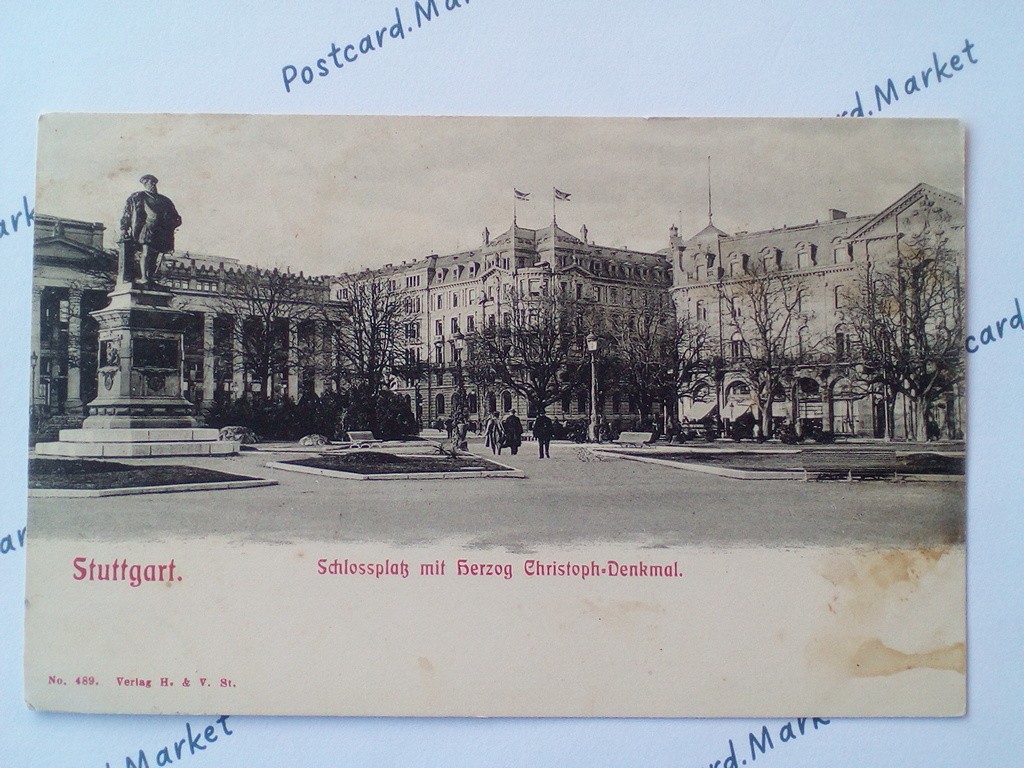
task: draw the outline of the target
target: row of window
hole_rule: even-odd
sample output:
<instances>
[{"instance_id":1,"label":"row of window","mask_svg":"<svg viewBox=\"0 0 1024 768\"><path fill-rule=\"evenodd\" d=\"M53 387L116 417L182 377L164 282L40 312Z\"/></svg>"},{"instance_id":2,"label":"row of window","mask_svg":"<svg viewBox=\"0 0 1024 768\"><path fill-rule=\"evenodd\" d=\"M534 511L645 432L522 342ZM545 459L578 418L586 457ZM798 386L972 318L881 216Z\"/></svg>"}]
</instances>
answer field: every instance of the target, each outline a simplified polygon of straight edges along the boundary
<instances>
[{"instance_id":1,"label":"row of window","mask_svg":"<svg viewBox=\"0 0 1024 768\"><path fill-rule=\"evenodd\" d=\"M462 332L460 318L452 316L449 320L450 333L454 335ZM435 337L443 337L445 333L444 319L435 319L434 333ZM470 315L466 317L466 333L473 333L476 329L474 316ZM407 331L407 338L419 338L419 324L414 322L409 324L415 328L415 336L410 336ZM495 323L492 316L491 327L494 327Z\"/></svg>"},{"instance_id":2,"label":"row of window","mask_svg":"<svg viewBox=\"0 0 1024 768\"><path fill-rule=\"evenodd\" d=\"M194 290L202 292L213 293L218 292L218 283L215 281L201 280L196 280L193 289L188 279L180 278L170 278L165 281L169 288L180 290Z\"/></svg>"},{"instance_id":3,"label":"row of window","mask_svg":"<svg viewBox=\"0 0 1024 768\"><path fill-rule=\"evenodd\" d=\"M835 286L832 291L832 309L839 310L848 307L847 289L843 286ZM707 321L709 317L708 306L709 302L702 300L697 300L695 310L695 319L699 321ZM743 304L738 301L727 301L727 309L732 316L738 318L743 316ZM798 314L803 312L803 301L807 292L801 289L795 298L793 311Z\"/></svg>"},{"instance_id":4,"label":"row of window","mask_svg":"<svg viewBox=\"0 0 1024 768\"><path fill-rule=\"evenodd\" d=\"M561 269L571 265L583 267L593 274L614 278L646 280L653 278L657 280L665 280L665 273L662 269L623 263L614 261L590 259L579 255L559 256L558 265Z\"/></svg>"},{"instance_id":5,"label":"row of window","mask_svg":"<svg viewBox=\"0 0 1024 768\"><path fill-rule=\"evenodd\" d=\"M476 289L464 289L461 291L455 291L448 294L448 308L458 308L460 304L472 306L476 299ZM439 293L435 295L435 309L440 310L445 308L444 304L445 294ZM490 293L490 298L493 298L493 288Z\"/></svg>"},{"instance_id":6,"label":"row of window","mask_svg":"<svg viewBox=\"0 0 1024 768\"><path fill-rule=\"evenodd\" d=\"M716 264L718 257L711 253L697 253L689 257L695 261L693 273L694 279L698 282L708 279L718 279L726 277L741 277L751 273L750 256L744 253L733 253L729 255L727 265ZM783 269L784 252L780 249L775 247L765 247L759 253L760 266L764 272L777 271ZM818 247L813 244L806 244L795 252L794 269L808 269L820 265L818 253ZM854 257L853 243L843 243L835 246L832 253L832 263L837 265L851 263ZM679 255L679 269L685 274L687 255Z\"/></svg>"},{"instance_id":7,"label":"row of window","mask_svg":"<svg viewBox=\"0 0 1024 768\"><path fill-rule=\"evenodd\" d=\"M844 325L836 326L833 339L834 345L832 350L837 361L851 360L855 355L855 338ZM729 346L730 359L735 360L745 359L751 356L750 346L743 338L742 334L735 332L732 337ZM813 346L810 342L810 333L808 327L802 326L798 333L796 353L799 357L811 351Z\"/></svg>"}]
</instances>

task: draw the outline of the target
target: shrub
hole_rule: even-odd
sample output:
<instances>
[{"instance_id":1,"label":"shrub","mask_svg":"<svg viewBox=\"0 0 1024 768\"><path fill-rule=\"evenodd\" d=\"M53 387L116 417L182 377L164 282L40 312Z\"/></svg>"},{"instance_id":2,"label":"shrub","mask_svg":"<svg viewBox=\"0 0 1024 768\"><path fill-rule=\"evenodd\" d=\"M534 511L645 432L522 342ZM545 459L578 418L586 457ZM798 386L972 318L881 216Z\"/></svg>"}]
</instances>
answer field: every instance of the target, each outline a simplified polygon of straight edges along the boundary
<instances>
[{"instance_id":1,"label":"shrub","mask_svg":"<svg viewBox=\"0 0 1024 768\"><path fill-rule=\"evenodd\" d=\"M259 439L255 433L249 428L244 426L225 426L220 428L219 433L219 441L235 441L241 444L246 445L258 443Z\"/></svg>"},{"instance_id":2,"label":"shrub","mask_svg":"<svg viewBox=\"0 0 1024 768\"><path fill-rule=\"evenodd\" d=\"M207 408L205 415L206 423L213 427L236 426L246 427L264 440L281 440L296 441L306 435L320 435L327 440L338 439L347 430L369 430L379 439L393 439L414 434L418 431L413 414L404 399L395 393L385 390L374 400L361 396L355 391L348 396L328 393L321 397L311 394L306 395L297 403L288 398L271 401L254 402L246 397L231 401L216 401Z\"/></svg>"},{"instance_id":3,"label":"shrub","mask_svg":"<svg viewBox=\"0 0 1024 768\"><path fill-rule=\"evenodd\" d=\"M777 433L781 442L785 444L796 444L800 442L802 438L798 435L794 425L787 423L779 428Z\"/></svg>"},{"instance_id":4,"label":"shrub","mask_svg":"<svg viewBox=\"0 0 1024 768\"><path fill-rule=\"evenodd\" d=\"M351 391L347 410L344 421L345 430L371 431L376 438L384 440L397 439L417 434L418 427L411 409L403 397L389 390L382 390L375 398L357 386Z\"/></svg>"},{"instance_id":5,"label":"shrub","mask_svg":"<svg viewBox=\"0 0 1024 768\"><path fill-rule=\"evenodd\" d=\"M569 440L578 443L586 442L589 423L588 419L570 419L563 422L556 421L553 425L553 439L562 440Z\"/></svg>"}]
</instances>

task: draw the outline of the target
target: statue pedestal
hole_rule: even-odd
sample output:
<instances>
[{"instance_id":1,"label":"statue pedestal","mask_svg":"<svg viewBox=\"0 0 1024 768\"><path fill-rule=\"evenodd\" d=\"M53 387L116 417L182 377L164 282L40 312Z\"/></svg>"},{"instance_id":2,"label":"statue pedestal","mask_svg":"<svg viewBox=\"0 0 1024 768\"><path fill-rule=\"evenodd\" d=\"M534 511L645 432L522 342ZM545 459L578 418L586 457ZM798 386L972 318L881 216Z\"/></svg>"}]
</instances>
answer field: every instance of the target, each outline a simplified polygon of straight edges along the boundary
<instances>
[{"instance_id":1,"label":"statue pedestal","mask_svg":"<svg viewBox=\"0 0 1024 768\"><path fill-rule=\"evenodd\" d=\"M111 293L109 306L91 313L99 325L98 395L88 406L89 415L79 430L61 430L59 442L36 444L37 455L89 457L220 455L238 453L239 443L219 440L219 430L198 428L192 414L193 405L182 396L183 366L183 342L185 313L170 306L173 294L159 287L119 283Z\"/></svg>"}]
</instances>

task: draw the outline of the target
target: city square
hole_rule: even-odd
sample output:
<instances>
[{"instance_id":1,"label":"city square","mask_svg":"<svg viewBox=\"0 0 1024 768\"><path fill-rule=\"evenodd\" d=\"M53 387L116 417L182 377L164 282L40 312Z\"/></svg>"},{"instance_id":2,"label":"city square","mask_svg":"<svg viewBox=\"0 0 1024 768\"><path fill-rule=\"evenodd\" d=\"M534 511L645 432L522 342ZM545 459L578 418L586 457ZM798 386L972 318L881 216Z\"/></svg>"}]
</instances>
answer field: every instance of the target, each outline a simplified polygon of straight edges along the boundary
<instances>
[{"instance_id":1,"label":"city square","mask_svg":"<svg viewBox=\"0 0 1024 768\"><path fill-rule=\"evenodd\" d=\"M241 490L158 494L94 499L33 499L33 537L78 536L86 540L154 540L166 535L217 535L244 541L288 542L309 539L337 542L381 541L397 545L456 540L468 549L484 547L523 553L544 545L577 546L605 542L633 548L748 545L793 547L850 545L867 548L921 548L963 545L965 523L962 483L855 481L738 480L603 456L577 444L556 440L550 461L538 459L535 444L527 442L515 457L505 452L497 460L525 470L526 480L504 479L361 482L288 473L265 468L266 462L294 456L266 451L243 451L234 458L191 459L190 463L279 481L276 487ZM474 437L469 447L483 457L493 455ZM444 433L434 433L435 441L443 441Z\"/></svg>"},{"instance_id":2,"label":"city square","mask_svg":"<svg viewBox=\"0 0 1024 768\"><path fill-rule=\"evenodd\" d=\"M965 425L963 128L955 123L508 119L47 116L41 146L32 313L27 665L32 706L137 712L133 691L62 691L49 682L68 666L152 681L204 669L238 691L166 690L145 701L150 710L293 714L724 715L824 710L850 714L957 714L965 702ZM297 160L254 173L246 161L255 153ZM272 225L249 226L260 195L273 203ZM138 174L138 182L104 171L95 189L97 162ZM521 694L491 701L487 692L513 683ZM687 211L667 205L685 187Z\"/></svg>"}]
</instances>

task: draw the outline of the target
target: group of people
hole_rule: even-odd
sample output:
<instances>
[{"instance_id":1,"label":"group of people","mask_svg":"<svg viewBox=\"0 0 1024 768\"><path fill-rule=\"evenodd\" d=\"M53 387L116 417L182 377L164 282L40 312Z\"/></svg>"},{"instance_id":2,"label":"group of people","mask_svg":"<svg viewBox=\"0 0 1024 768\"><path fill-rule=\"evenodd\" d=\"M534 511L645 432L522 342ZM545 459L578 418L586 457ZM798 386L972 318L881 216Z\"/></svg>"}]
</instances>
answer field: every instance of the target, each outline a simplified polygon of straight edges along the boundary
<instances>
[{"instance_id":1,"label":"group of people","mask_svg":"<svg viewBox=\"0 0 1024 768\"><path fill-rule=\"evenodd\" d=\"M485 419L484 426L485 445L490 448L494 454L500 455L504 448L508 448L512 455L516 455L522 443L524 428L522 422L513 410L509 410L503 417L494 411ZM554 425L550 418L542 412L535 418L533 426L533 435L538 445L540 458L550 458L550 443L554 433Z\"/></svg>"},{"instance_id":2,"label":"group of people","mask_svg":"<svg viewBox=\"0 0 1024 768\"><path fill-rule=\"evenodd\" d=\"M524 430L523 425L514 410L509 410L504 416L500 416L496 411L487 416L484 422L484 429L485 445L491 449L492 453L500 455L503 448L509 448L512 455L516 455L521 444Z\"/></svg>"}]
</instances>

